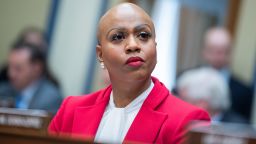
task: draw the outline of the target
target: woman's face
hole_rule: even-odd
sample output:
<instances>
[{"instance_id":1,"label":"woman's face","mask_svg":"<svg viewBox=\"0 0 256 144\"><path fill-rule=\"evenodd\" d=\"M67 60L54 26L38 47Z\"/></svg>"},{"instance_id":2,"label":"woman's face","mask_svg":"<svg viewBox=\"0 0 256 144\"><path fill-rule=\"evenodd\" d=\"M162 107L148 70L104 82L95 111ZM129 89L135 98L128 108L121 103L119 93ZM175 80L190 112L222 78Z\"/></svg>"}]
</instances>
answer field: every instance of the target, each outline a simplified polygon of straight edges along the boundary
<instances>
[{"instance_id":1,"label":"woman's face","mask_svg":"<svg viewBox=\"0 0 256 144\"><path fill-rule=\"evenodd\" d=\"M118 11L108 14L103 21L102 19L99 35L99 39L100 43L97 47L97 51L98 57L103 62L109 73L111 79L116 78L114 79L130 81L137 80L144 80L149 78L156 64L156 47L154 27L150 19L145 14L132 9L123 9L120 11L116 10Z\"/></svg>"}]
</instances>

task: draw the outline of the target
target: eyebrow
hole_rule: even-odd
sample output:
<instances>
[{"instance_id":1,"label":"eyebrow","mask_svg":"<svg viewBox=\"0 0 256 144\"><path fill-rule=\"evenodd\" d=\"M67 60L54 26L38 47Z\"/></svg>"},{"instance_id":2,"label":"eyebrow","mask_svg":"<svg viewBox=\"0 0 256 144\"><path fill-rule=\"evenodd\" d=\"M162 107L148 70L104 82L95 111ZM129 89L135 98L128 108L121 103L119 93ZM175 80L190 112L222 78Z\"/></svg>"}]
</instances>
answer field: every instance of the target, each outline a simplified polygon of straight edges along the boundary
<instances>
[{"instance_id":1,"label":"eyebrow","mask_svg":"<svg viewBox=\"0 0 256 144\"><path fill-rule=\"evenodd\" d=\"M149 28L151 31L151 29L150 25L146 24L142 24L140 25L139 25L135 27L135 31L140 31L141 29L145 29L145 26Z\"/></svg>"},{"instance_id":2,"label":"eyebrow","mask_svg":"<svg viewBox=\"0 0 256 144\"><path fill-rule=\"evenodd\" d=\"M150 25L148 24L141 24L139 25L134 28L136 32L137 31L138 31L145 28L145 26L148 27L152 32ZM106 38L110 32L114 30L122 30L120 31L125 30L127 29L124 27L113 27L115 28L111 28L107 33Z\"/></svg>"}]
</instances>

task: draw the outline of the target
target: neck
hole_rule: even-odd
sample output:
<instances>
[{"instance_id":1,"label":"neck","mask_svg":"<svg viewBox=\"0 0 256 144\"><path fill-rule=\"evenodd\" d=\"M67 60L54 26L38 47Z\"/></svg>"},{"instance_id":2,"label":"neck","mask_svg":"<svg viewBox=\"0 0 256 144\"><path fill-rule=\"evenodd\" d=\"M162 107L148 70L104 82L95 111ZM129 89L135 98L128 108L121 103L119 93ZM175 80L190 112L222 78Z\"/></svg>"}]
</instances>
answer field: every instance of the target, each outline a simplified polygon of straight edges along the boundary
<instances>
[{"instance_id":1,"label":"neck","mask_svg":"<svg viewBox=\"0 0 256 144\"><path fill-rule=\"evenodd\" d=\"M118 107L125 107L142 93L150 86L151 81L151 77L148 78L148 79L137 81L127 81L115 80L111 80L113 92L113 96L114 102L117 108Z\"/></svg>"}]
</instances>

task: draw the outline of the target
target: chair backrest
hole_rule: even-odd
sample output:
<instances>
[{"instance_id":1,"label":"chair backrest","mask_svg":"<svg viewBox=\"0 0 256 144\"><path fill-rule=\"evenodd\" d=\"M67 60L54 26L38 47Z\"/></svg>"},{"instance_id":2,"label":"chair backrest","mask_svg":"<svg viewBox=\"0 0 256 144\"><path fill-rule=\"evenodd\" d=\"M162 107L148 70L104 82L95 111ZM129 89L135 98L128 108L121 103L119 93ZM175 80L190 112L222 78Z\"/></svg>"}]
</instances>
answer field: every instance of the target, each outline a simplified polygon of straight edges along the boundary
<instances>
[{"instance_id":1,"label":"chair backrest","mask_svg":"<svg viewBox=\"0 0 256 144\"><path fill-rule=\"evenodd\" d=\"M252 127L248 125L243 124L225 123L218 123L216 124L212 124L207 126L197 127L194 128L189 131L186 144L256 144L256 130Z\"/></svg>"}]
</instances>

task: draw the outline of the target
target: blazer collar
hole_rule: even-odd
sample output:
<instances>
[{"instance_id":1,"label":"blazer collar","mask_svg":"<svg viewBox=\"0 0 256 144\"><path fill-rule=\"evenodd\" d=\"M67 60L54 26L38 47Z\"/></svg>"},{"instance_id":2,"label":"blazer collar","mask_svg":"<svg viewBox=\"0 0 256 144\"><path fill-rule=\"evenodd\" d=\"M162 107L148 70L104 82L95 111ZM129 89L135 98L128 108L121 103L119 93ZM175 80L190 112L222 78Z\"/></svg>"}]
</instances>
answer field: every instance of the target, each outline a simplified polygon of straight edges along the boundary
<instances>
[{"instance_id":1,"label":"blazer collar","mask_svg":"<svg viewBox=\"0 0 256 144\"><path fill-rule=\"evenodd\" d=\"M128 141L152 143L155 142L155 141L164 122L167 118L167 114L162 112L156 111L157 108L162 101L168 96L169 92L159 80L153 77L152 78L152 79L154 83L154 87L147 98L144 102L139 112L135 118L125 137L125 141L130 142Z\"/></svg>"},{"instance_id":2,"label":"blazer collar","mask_svg":"<svg viewBox=\"0 0 256 144\"><path fill-rule=\"evenodd\" d=\"M152 78L153 83L154 81L154 86L152 90L149 95L145 101L143 105L147 106L155 110L160 103L161 105L161 103L169 94L169 90L165 87L163 83L160 82L157 78L153 77Z\"/></svg>"},{"instance_id":3,"label":"blazer collar","mask_svg":"<svg viewBox=\"0 0 256 144\"><path fill-rule=\"evenodd\" d=\"M150 142L154 142L154 141L158 134L162 125L167 118L167 114L160 112L155 110L160 103L168 96L169 92L164 86L163 84L159 82L156 78L152 77L154 83L154 87L147 98L144 102L140 110L134 120L125 137L124 141L131 141ZM90 136L94 138L108 102L109 102L110 94L112 90L111 86L107 87L98 97L96 101L95 105L84 107L77 108L74 115L73 127L72 131L74 134Z\"/></svg>"},{"instance_id":4,"label":"blazer collar","mask_svg":"<svg viewBox=\"0 0 256 144\"><path fill-rule=\"evenodd\" d=\"M112 90L111 86L109 86L98 95L94 105L90 106L80 107L76 108L74 115L74 119L73 123L72 132L74 135L85 135L89 137L94 137L95 136L99 125L103 115L106 107L109 101L110 95L110 94Z\"/></svg>"}]
</instances>

